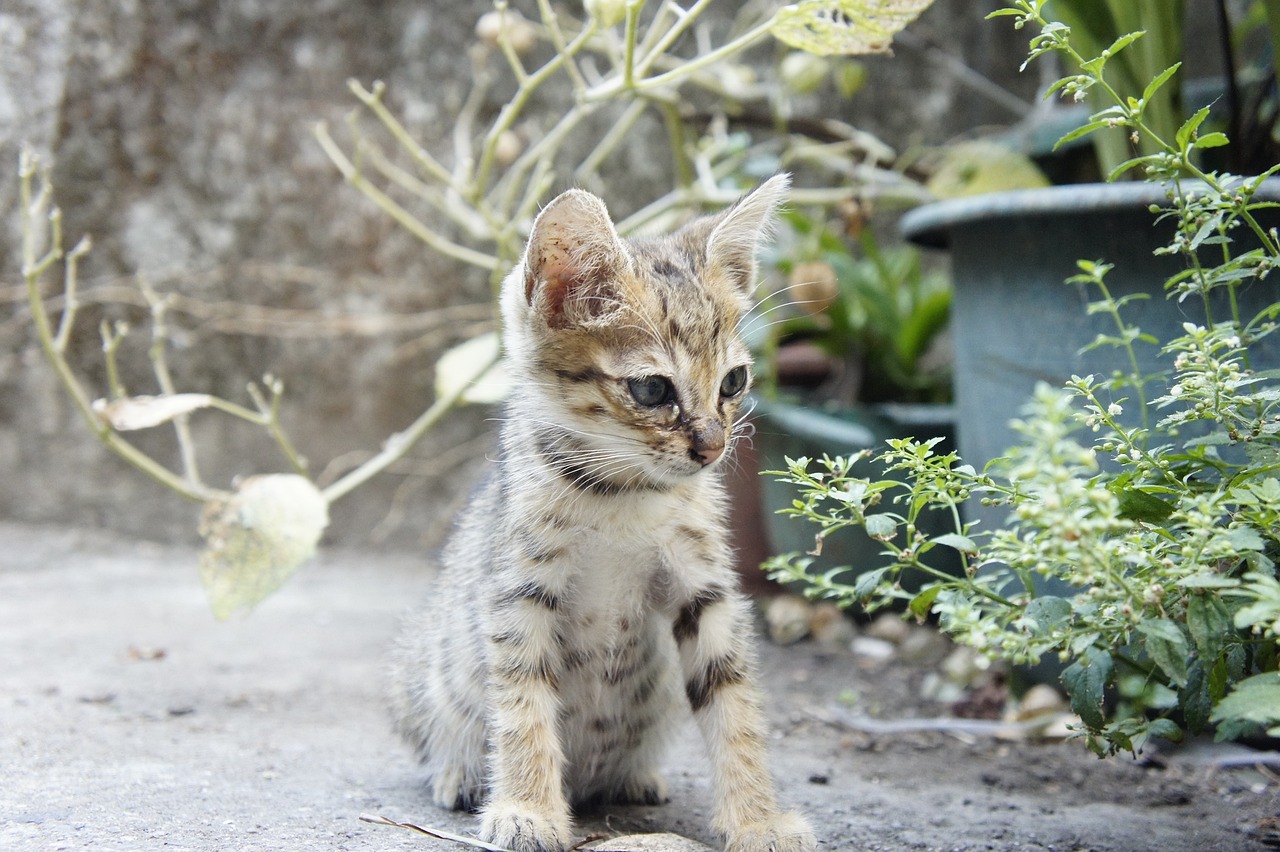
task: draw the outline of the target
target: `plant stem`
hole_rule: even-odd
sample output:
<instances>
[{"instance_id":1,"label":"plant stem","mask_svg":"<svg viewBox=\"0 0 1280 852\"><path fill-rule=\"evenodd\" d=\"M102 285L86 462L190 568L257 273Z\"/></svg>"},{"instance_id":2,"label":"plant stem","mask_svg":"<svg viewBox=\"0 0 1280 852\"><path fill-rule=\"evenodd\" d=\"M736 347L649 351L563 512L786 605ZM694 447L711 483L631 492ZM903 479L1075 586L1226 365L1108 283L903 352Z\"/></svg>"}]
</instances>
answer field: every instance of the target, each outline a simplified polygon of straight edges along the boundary
<instances>
[{"instance_id":1,"label":"plant stem","mask_svg":"<svg viewBox=\"0 0 1280 852\"><path fill-rule=\"evenodd\" d=\"M403 227L426 244L445 255L483 269L492 270L498 265L494 257L455 243L432 230L377 187L370 183L332 139L325 124L319 123L314 126L314 134L326 153L348 182L369 198Z\"/></svg>"},{"instance_id":2,"label":"plant stem","mask_svg":"<svg viewBox=\"0 0 1280 852\"><path fill-rule=\"evenodd\" d=\"M382 81L375 81L371 90L366 90L357 79L348 79L347 86L365 106L370 109L396 140L403 150L426 172L443 184L457 190L452 181L452 175L425 149L418 145L402 124L387 108L382 100L386 87Z\"/></svg>"},{"instance_id":3,"label":"plant stem","mask_svg":"<svg viewBox=\"0 0 1280 852\"><path fill-rule=\"evenodd\" d=\"M151 308L152 320L152 344L149 350L149 358L161 393L169 396L177 393L167 362L168 332L166 314L168 303L167 299L160 297L145 279L139 279L139 288ZM197 488L204 488L200 477L194 442L191 435L188 414L180 414L172 420L186 482Z\"/></svg>"},{"instance_id":4,"label":"plant stem","mask_svg":"<svg viewBox=\"0 0 1280 852\"><path fill-rule=\"evenodd\" d=\"M60 354L65 352L75 320L78 307L78 260L91 250L91 239L85 235L65 256L64 287L64 302L63 309L54 343L55 348Z\"/></svg>"},{"instance_id":5,"label":"plant stem","mask_svg":"<svg viewBox=\"0 0 1280 852\"><path fill-rule=\"evenodd\" d=\"M440 397L405 430L389 437L384 443L383 449L372 458L321 491L322 495L328 503L332 504L399 460L449 411L454 408L469 387L469 383L459 383L458 387L444 396ZM495 354L476 371L476 378L481 377L498 362L500 356Z\"/></svg>"},{"instance_id":6,"label":"plant stem","mask_svg":"<svg viewBox=\"0 0 1280 852\"><path fill-rule=\"evenodd\" d=\"M259 422L265 426L296 473L304 477L309 476L307 461L296 450L280 422L279 416L284 384L274 377L268 376L263 380L272 395L270 401L265 400L258 386L253 383L247 384L247 391L258 409L260 415Z\"/></svg>"},{"instance_id":7,"label":"plant stem","mask_svg":"<svg viewBox=\"0 0 1280 852\"><path fill-rule=\"evenodd\" d=\"M624 89L633 89L635 81L635 65L637 30L637 26L642 4L638 3L627 3L625 16L623 69L622 84Z\"/></svg>"},{"instance_id":8,"label":"plant stem","mask_svg":"<svg viewBox=\"0 0 1280 852\"><path fill-rule=\"evenodd\" d=\"M565 52L558 53L535 72L523 80L515 95L505 104L483 140L481 156L470 191L467 196L473 203L478 202L486 190L493 165L497 144L502 134L512 127L535 91L573 57L596 32L597 26L594 19L590 19L587 24L566 47Z\"/></svg>"}]
</instances>

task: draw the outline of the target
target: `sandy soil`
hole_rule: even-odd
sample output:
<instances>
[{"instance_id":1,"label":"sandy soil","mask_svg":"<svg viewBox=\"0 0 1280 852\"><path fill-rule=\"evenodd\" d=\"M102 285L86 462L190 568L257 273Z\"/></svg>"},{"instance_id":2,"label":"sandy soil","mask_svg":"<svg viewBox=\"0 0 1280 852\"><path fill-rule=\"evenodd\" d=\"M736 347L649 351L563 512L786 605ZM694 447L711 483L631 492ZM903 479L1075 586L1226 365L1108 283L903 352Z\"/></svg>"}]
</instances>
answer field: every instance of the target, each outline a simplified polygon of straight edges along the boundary
<instances>
[{"instance_id":1,"label":"sandy soil","mask_svg":"<svg viewBox=\"0 0 1280 852\"><path fill-rule=\"evenodd\" d=\"M471 817L441 812L428 803L411 757L391 734L380 701L381 662L401 610L419 597L432 570L425 558L329 550L247 619L217 624L208 613L196 574L194 550L135 542L95 532L0 524L0 849L13 850L92 849L282 850L463 848L402 829L361 822L362 813L463 833L472 830ZM1242 753L1199 744L1129 759L1098 760L1077 745L1005 740L961 731L863 732L841 725L842 714L891 720L938 716L948 709L920 697L945 649L879 658L810 642L780 647L762 641L762 662L775 731L774 768L785 801L809 813L826 850L1263 850L1280 848L1280 791L1273 768L1215 766ZM709 799L703 752L691 725L670 758L671 803L663 806L618 808L580 819L582 833L673 832L714 845L707 826Z\"/></svg>"}]
</instances>

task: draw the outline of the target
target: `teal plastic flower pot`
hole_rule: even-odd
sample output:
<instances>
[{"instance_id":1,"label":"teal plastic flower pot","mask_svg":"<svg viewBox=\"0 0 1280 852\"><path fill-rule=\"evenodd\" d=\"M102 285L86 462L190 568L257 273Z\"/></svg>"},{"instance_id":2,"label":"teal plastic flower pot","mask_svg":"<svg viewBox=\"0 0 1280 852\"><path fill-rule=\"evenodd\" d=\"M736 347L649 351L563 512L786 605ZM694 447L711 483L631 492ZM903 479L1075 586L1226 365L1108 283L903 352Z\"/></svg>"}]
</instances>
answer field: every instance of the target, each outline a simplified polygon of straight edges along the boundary
<instances>
[{"instance_id":1,"label":"teal plastic flower pot","mask_svg":"<svg viewBox=\"0 0 1280 852\"><path fill-rule=\"evenodd\" d=\"M1088 314L1087 305L1099 295L1064 281L1078 273L1077 260L1100 260L1115 266L1105 279L1116 300L1140 293L1147 297L1129 303L1121 312L1128 322L1163 342L1182 334L1184 322L1206 323L1200 300L1168 300L1162 285L1184 267L1181 257L1153 254L1171 239L1173 224L1152 214L1151 205L1168 206L1163 188L1146 184L1089 184L997 193L934 203L910 211L901 221L902 233L921 246L949 249L954 287L952 314L956 424L960 456L978 469L1003 454L1018 440L1009 423L1020 415L1039 381L1060 388L1075 375L1107 376L1130 367L1123 351L1105 346L1084 351L1100 335L1117 333L1110 316ZM1248 319L1280 299L1276 278L1245 285L1240 292L1241 314ZM1147 376L1169 369L1157 346L1138 342L1140 368ZM1251 351L1265 363L1280 364L1280 340L1273 335ZM1212 300L1213 317L1225 319L1232 315L1225 292ZM1141 424L1135 405L1128 405L1122 420L1132 427ZM1280 200L1280 187L1268 181L1262 199ZM1237 229L1240 251L1252 248L1248 234ZM1264 225L1280 224L1276 211L1263 211ZM989 517L986 523L1003 521L1003 517Z\"/></svg>"}]
</instances>

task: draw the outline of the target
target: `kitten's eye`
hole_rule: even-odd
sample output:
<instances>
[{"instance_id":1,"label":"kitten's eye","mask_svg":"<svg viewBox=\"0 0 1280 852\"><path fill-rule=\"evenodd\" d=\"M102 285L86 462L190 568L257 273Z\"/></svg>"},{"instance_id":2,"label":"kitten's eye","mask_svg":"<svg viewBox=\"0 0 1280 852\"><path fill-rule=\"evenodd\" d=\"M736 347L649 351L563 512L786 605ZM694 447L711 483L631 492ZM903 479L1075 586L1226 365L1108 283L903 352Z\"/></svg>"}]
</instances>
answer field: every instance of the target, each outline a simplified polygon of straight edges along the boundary
<instances>
[{"instance_id":1,"label":"kitten's eye","mask_svg":"<svg viewBox=\"0 0 1280 852\"><path fill-rule=\"evenodd\" d=\"M731 398L736 396L742 392L746 385L748 376L748 372L746 366L739 366L734 368L727 373L722 381L720 388L720 392L722 396Z\"/></svg>"},{"instance_id":2,"label":"kitten's eye","mask_svg":"<svg viewBox=\"0 0 1280 852\"><path fill-rule=\"evenodd\" d=\"M674 389L670 380L661 376L647 376L647 377L628 379L628 388L635 401L641 405L648 407L656 407L672 400L674 396Z\"/></svg>"}]
</instances>

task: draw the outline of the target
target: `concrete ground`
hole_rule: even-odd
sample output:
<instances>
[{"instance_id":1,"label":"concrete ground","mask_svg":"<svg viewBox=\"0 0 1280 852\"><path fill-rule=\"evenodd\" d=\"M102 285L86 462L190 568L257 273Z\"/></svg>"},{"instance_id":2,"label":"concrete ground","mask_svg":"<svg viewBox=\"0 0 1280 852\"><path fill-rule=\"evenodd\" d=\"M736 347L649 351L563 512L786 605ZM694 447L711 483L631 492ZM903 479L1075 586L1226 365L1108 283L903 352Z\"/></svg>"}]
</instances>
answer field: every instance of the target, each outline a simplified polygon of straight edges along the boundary
<instances>
[{"instance_id":1,"label":"concrete ground","mask_svg":"<svg viewBox=\"0 0 1280 852\"><path fill-rule=\"evenodd\" d=\"M197 577L195 549L143 543L97 532L0 524L0 850L375 850L463 848L405 830L361 821L365 813L467 834L472 817L441 812L429 804L410 756L392 734L381 705L382 660L402 609L421 597L431 570L425 557L327 550L249 617L221 624L211 618ZM1260 850L1280 848L1280 795L1271 769L1213 769L1190 753L1171 752L1156 759L1097 761L1074 745L1018 743L950 733L870 734L838 728L827 711L838 692L852 690L865 697L859 706L893 719L895 699L920 672L897 666L867 666L842 649L761 647L770 712L775 724L774 766L784 800L809 812L825 849L922 850ZM708 790L702 749L691 729L670 756L671 802L663 807L619 809L580 820L582 832L673 832L708 843Z\"/></svg>"}]
</instances>

